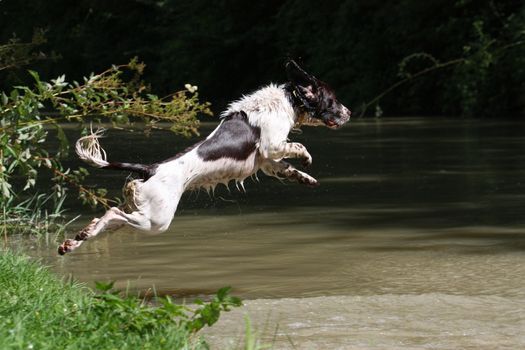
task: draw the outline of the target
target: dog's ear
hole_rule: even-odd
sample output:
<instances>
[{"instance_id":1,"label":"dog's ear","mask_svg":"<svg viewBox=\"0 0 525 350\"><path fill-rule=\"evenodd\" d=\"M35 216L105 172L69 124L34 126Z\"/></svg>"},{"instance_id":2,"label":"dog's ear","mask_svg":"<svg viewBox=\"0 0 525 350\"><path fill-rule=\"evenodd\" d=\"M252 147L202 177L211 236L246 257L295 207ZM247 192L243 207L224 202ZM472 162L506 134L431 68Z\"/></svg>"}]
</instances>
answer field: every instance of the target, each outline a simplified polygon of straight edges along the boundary
<instances>
[{"instance_id":1,"label":"dog's ear","mask_svg":"<svg viewBox=\"0 0 525 350\"><path fill-rule=\"evenodd\" d=\"M300 90L307 90L311 93L313 93L317 90L318 84L317 78L303 70L294 60L289 60L285 66L287 75L289 80L295 85L303 89Z\"/></svg>"}]
</instances>

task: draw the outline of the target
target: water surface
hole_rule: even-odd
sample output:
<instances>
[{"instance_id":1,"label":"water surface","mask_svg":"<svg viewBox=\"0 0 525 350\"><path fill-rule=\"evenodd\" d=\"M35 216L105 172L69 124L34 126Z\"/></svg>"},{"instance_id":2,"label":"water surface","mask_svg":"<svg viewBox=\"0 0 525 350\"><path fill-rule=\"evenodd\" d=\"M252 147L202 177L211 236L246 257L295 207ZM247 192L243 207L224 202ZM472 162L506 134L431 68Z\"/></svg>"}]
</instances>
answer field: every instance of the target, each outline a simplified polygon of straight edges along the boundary
<instances>
[{"instance_id":1,"label":"water surface","mask_svg":"<svg viewBox=\"0 0 525 350\"><path fill-rule=\"evenodd\" d=\"M185 297L208 294L225 285L233 285L235 294L249 300L247 308L225 317L217 335L211 331L210 336L220 349L242 329L242 313L248 310L257 325L265 323L281 324L279 330L266 332L265 339L276 344L276 348L488 348L516 348L525 347L525 252L525 124L513 121L490 120L404 119L353 121L341 130L304 129L302 134L290 137L307 145L314 161L309 173L320 180L321 187L313 189L259 175L259 182L246 180L247 194L239 193L232 183L229 190L220 187L212 197L204 192L185 195L169 231L157 236L144 235L127 229L102 235L66 257L57 257L55 246L12 239L12 244L23 244L62 275L71 275L81 281L116 280L118 286L144 292L154 286L157 293ZM173 155L195 140L182 140L169 134L158 133L152 138L113 132L103 142L110 159L137 162L153 162ZM93 182L117 192L127 174L93 169ZM90 220L94 213L78 208L84 214L76 225L80 226ZM201 128L204 136L212 129L210 124Z\"/></svg>"}]
</instances>

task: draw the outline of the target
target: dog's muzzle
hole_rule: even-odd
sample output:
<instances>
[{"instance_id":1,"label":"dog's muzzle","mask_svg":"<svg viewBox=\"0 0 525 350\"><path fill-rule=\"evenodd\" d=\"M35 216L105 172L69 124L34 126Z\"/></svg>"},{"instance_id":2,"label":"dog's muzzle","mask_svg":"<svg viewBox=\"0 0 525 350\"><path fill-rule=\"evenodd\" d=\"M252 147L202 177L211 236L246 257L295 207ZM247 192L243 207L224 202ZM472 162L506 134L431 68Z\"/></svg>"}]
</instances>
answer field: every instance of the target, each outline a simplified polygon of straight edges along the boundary
<instances>
[{"instance_id":1,"label":"dog's muzzle","mask_svg":"<svg viewBox=\"0 0 525 350\"><path fill-rule=\"evenodd\" d=\"M322 119L325 125L330 128L335 129L337 129L341 127L350 120L351 112L350 110L343 106L343 108L342 112L338 115L330 114L326 114L322 115Z\"/></svg>"}]
</instances>

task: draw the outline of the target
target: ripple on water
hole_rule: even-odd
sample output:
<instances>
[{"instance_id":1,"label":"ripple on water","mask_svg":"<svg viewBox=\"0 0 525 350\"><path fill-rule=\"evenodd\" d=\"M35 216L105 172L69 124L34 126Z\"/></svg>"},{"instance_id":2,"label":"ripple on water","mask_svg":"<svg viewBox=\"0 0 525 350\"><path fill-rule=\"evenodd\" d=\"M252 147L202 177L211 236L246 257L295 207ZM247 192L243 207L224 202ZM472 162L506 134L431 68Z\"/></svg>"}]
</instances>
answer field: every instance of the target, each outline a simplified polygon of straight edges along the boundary
<instances>
[{"instance_id":1,"label":"ripple on water","mask_svg":"<svg viewBox=\"0 0 525 350\"><path fill-rule=\"evenodd\" d=\"M418 295L339 296L292 299L267 300L263 299L247 301L245 308L223 315L217 326L206 330L206 336L214 348L226 348L233 339L238 340L243 333L243 316L248 315L263 342L274 345L275 349L488 349L516 349L525 348L525 299L491 296L467 296L430 293Z\"/></svg>"}]
</instances>

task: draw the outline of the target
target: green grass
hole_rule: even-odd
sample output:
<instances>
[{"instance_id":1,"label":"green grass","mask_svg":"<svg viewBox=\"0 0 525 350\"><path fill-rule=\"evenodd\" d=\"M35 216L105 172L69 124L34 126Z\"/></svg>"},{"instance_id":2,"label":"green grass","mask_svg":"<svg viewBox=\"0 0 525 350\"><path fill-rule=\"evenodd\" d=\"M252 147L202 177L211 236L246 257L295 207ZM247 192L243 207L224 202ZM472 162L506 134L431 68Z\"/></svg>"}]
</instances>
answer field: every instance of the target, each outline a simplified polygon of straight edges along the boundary
<instances>
[{"instance_id":1,"label":"green grass","mask_svg":"<svg viewBox=\"0 0 525 350\"><path fill-rule=\"evenodd\" d=\"M210 303L199 302L197 310L173 303L170 299L162 299L157 307L153 307L134 297L121 297L117 292L111 292L111 285L99 284L102 294L97 294L81 284L64 282L38 263L9 251L0 251L0 349L187 349L206 349L207 345L196 332L203 327L215 323L221 311L228 311L231 306L240 306L240 299L228 296L229 288L222 288Z\"/></svg>"}]
</instances>

